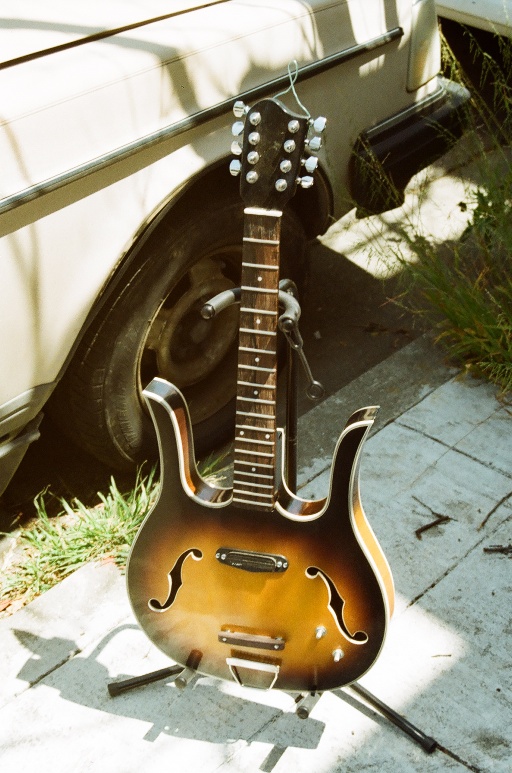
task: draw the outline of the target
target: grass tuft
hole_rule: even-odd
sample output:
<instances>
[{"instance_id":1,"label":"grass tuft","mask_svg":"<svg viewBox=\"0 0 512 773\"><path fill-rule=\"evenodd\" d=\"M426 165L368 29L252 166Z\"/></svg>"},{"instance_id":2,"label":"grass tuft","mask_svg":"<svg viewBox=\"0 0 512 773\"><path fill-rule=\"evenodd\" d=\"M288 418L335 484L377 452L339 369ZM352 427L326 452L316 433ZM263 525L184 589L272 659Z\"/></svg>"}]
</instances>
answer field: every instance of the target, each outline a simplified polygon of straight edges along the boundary
<instances>
[{"instance_id":1,"label":"grass tuft","mask_svg":"<svg viewBox=\"0 0 512 773\"><path fill-rule=\"evenodd\" d=\"M41 493L35 500L37 520L20 532L12 560L2 577L0 588L0 598L5 602L3 606L8 607L8 602L17 601L17 608L44 592L86 563L95 560L112 560L120 566L125 566L129 549L139 527L155 496L154 471L146 478L138 476L133 490L124 495L119 491L112 477L108 495L99 494L99 504L89 509L76 499L69 503L61 498L62 513L57 517L49 517L46 508L46 492Z\"/></svg>"},{"instance_id":2,"label":"grass tuft","mask_svg":"<svg viewBox=\"0 0 512 773\"><path fill-rule=\"evenodd\" d=\"M17 536L0 578L0 615L12 613L52 587L71 573L90 561L114 561L121 569L125 568L131 545L144 518L157 498L158 490L155 468L145 477L139 472L132 490L126 493L120 492L113 477L107 494L98 493L99 503L93 507L87 507L77 499L68 502L64 499L58 499L62 509L59 515L49 517L47 510L48 492L42 492L35 500L37 518ZM199 465L199 474L214 485L225 486L230 473L230 448L219 454L210 456Z\"/></svg>"}]
</instances>

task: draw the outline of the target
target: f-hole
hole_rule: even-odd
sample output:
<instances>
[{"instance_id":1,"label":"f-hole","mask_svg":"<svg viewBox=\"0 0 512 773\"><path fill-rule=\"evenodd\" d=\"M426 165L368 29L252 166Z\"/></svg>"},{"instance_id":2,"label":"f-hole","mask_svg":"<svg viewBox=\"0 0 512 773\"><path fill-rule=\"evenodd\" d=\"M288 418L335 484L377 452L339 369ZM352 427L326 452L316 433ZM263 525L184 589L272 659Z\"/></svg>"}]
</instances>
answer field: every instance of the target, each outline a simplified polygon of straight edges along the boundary
<instances>
[{"instance_id":1,"label":"f-hole","mask_svg":"<svg viewBox=\"0 0 512 773\"><path fill-rule=\"evenodd\" d=\"M327 575L318 567L311 566L306 569L306 577L313 579L319 576L324 582L328 590L329 595L328 608L337 624L340 631L352 644L365 644L368 640L368 635L362 631L357 631L353 634L350 633L345 623L343 613L345 601L338 591L335 585L328 575Z\"/></svg>"},{"instance_id":2,"label":"f-hole","mask_svg":"<svg viewBox=\"0 0 512 773\"><path fill-rule=\"evenodd\" d=\"M202 552L198 549L189 549L181 554L168 574L169 592L167 599L163 604L157 599L153 598L149 600L148 605L151 610L157 612L163 612L169 609L173 604L182 585L182 578L181 573L183 565L188 556L192 556L196 560L200 560L203 556Z\"/></svg>"}]
</instances>

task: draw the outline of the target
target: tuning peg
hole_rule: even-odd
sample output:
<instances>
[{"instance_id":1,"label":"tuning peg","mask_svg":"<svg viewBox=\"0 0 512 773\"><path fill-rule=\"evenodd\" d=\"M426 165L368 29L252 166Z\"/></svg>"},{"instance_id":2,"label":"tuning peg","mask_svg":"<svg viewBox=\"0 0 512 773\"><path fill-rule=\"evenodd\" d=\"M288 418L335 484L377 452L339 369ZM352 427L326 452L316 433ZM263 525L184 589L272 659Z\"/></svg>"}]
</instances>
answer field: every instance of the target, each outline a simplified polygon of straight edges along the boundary
<instances>
[{"instance_id":1,"label":"tuning peg","mask_svg":"<svg viewBox=\"0 0 512 773\"><path fill-rule=\"evenodd\" d=\"M230 163L229 168L230 174L233 176L237 176L240 174L241 170L241 165L242 167L240 160L236 159L233 159Z\"/></svg>"},{"instance_id":2,"label":"tuning peg","mask_svg":"<svg viewBox=\"0 0 512 773\"><path fill-rule=\"evenodd\" d=\"M236 121L232 126L232 134L235 138L239 136L243 133L244 129L244 123L241 121Z\"/></svg>"},{"instance_id":3,"label":"tuning peg","mask_svg":"<svg viewBox=\"0 0 512 773\"><path fill-rule=\"evenodd\" d=\"M302 163L308 173L311 174L315 171L318 165L318 158L313 156L309 156L309 157L303 160Z\"/></svg>"},{"instance_id":4,"label":"tuning peg","mask_svg":"<svg viewBox=\"0 0 512 773\"><path fill-rule=\"evenodd\" d=\"M238 141L234 140L231 145L231 151L233 155L238 156L242 154L242 147Z\"/></svg>"},{"instance_id":5,"label":"tuning peg","mask_svg":"<svg viewBox=\"0 0 512 773\"><path fill-rule=\"evenodd\" d=\"M309 150L312 151L316 151L320 149L322 145L322 141L320 137L318 136L313 136L310 140L306 140L306 144Z\"/></svg>"},{"instance_id":6,"label":"tuning peg","mask_svg":"<svg viewBox=\"0 0 512 773\"><path fill-rule=\"evenodd\" d=\"M242 100L237 100L233 106L233 113L236 118L243 118L247 113L249 109Z\"/></svg>"},{"instance_id":7,"label":"tuning peg","mask_svg":"<svg viewBox=\"0 0 512 773\"><path fill-rule=\"evenodd\" d=\"M297 179L298 184L303 188L306 189L310 188L314 184L314 180L313 177L308 175Z\"/></svg>"},{"instance_id":8,"label":"tuning peg","mask_svg":"<svg viewBox=\"0 0 512 773\"><path fill-rule=\"evenodd\" d=\"M320 116L313 120L312 120L311 124L313 127L314 131L318 133L322 133L325 130L326 126L327 120L324 116Z\"/></svg>"}]
</instances>

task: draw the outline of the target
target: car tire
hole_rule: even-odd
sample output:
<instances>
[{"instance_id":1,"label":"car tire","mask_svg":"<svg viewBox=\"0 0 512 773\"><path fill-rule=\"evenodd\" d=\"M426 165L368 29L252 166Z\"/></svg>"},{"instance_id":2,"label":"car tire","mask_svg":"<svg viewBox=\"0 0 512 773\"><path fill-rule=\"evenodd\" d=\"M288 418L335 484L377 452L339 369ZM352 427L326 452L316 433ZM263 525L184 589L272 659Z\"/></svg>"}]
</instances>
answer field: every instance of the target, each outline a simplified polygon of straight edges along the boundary
<instances>
[{"instance_id":1,"label":"car tire","mask_svg":"<svg viewBox=\"0 0 512 773\"><path fill-rule=\"evenodd\" d=\"M236 373L238 310L231 306L209 322L199 315L200 306L219 292L239 286L241 267L243 212L239 197L230 196L204 205L198 212L184 206L169 214L143 247L105 308L86 331L51 403L51 412L64 432L83 448L110 467L125 470L157 456L156 436L141 391L153 377L160 376L174 383L184 393L191 415L196 453L207 453L233 434ZM283 214L281 242L281 276L291 278L300 285L304 271L305 233L292 210Z\"/></svg>"}]
</instances>

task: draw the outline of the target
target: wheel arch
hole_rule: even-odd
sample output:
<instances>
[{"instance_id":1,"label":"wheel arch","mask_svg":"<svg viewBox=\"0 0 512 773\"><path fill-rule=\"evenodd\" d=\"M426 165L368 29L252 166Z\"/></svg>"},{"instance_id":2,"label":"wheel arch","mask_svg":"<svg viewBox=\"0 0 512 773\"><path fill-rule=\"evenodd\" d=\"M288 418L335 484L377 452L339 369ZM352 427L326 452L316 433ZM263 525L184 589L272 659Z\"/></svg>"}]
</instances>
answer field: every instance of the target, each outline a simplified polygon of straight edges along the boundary
<instances>
[{"instance_id":1,"label":"wheel arch","mask_svg":"<svg viewBox=\"0 0 512 773\"><path fill-rule=\"evenodd\" d=\"M153 213L135 232L132 241L93 304L79 334L76 338L55 383L59 382L64 375L79 345L87 331L115 295L124 277L132 268L147 249L151 249L151 243L159 238L161 232L166 228L168 218L179 218L181 214L195 207L200 213L201 207L214 197L230 198L238 195L238 180L228 174L229 160L225 158L211 165L190 179L155 209ZM312 239L321 234L327 229L333 208L333 194L326 174L319 168L315 173L315 185L306 191L299 188L296 194L288 206L298 215L308 239Z\"/></svg>"}]
</instances>

